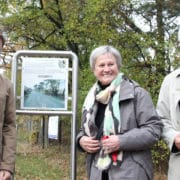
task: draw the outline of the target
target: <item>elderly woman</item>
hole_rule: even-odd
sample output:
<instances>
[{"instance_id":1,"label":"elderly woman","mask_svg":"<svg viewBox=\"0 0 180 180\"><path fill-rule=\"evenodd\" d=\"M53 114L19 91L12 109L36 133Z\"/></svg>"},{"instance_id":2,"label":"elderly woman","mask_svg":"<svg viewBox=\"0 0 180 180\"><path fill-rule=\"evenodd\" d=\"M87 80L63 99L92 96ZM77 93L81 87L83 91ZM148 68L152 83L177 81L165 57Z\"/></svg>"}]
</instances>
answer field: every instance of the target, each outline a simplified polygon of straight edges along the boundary
<instances>
[{"instance_id":1,"label":"elderly woman","mask_svg":"<svg viewBox=\"0 0 180 180\"><path fill-rule=\"evenodd\" d=\"M150 96L146 90L142 88L135 82L125 77L119 70L121 66L121 56L118 50L111 46L100 46L92 51L90 58L90 65L97 80L88 93L84 102L82 113L82 120L81 127L76 139L78 148L83 151L87 152L87 165L88 179L93 180L153 180L153 168L150 149L152 145L156 143L160 137L162 129L162 124L156 112Z\"/></svg>"}]
</instances>

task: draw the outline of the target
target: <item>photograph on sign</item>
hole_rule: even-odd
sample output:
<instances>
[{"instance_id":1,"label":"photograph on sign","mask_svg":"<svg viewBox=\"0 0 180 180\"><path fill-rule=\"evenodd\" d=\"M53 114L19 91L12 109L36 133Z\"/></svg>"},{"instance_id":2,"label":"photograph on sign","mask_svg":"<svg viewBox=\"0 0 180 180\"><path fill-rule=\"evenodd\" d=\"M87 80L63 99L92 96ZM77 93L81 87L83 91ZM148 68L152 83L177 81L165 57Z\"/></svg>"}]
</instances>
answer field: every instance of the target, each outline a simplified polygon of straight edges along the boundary
<instances>
[{"instance_id":1,"label":"photograph on sign","mask_svg":"<svg viewBox=\"0 0 180 180\"><path fill-rule=\"evenodd\" d=\"M21 108L24 109L30 109L51 110L67 110L68 90L68 59L66 58L41 58L25 57L23 58L22 59L22 71L21 94Z\"/></svg>"}]
</instances>

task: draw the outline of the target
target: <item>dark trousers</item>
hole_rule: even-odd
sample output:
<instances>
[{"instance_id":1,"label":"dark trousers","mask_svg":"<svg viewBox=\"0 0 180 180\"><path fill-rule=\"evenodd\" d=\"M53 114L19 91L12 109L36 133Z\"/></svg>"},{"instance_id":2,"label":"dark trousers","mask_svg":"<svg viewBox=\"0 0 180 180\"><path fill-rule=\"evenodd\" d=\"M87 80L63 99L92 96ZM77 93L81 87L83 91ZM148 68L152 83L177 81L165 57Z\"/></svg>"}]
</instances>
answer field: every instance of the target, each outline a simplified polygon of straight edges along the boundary
<instances>
[{"instance_id":1,"label":"dark trousers","mask_svg":"<svg viewBox=\"0 0 180 180\"><path fill-rule=\"evenodd\" d=\"M109 180L108 176L108 172L107 171L103 171L102 174L102 180Z\"/></svg>"}]
</instances>

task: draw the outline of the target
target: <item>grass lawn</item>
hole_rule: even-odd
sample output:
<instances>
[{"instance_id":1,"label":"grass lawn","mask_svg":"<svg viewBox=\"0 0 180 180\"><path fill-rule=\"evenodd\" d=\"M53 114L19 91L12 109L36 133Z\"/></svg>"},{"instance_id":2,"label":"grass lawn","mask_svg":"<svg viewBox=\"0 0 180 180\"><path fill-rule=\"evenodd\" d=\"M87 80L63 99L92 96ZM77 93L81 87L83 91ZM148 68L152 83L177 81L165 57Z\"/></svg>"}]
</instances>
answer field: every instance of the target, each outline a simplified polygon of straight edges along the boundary
<instances>
[{"instance_id":1,"label":"grass lawn","mask_svg":"<svg viewBox=\"0 0 180 180\"><path fill-rule=\"evenodd\" d=\"M61 146L51 146L45 149L41 149L43 147L27 145L28 144L24 145L23 146L27 148L22 151L17 153L16 162L15 180L51 180L70 179L70 157L69 152L68 150L64 150L65 146L64 144L63 149L62 151Z\"/></svg>"},{"instance_id":2,"label":"grass lawn","mask_svg":"<svg viewBox=\"0 0 180 180\"><path fill-rule=\"evenodd\" d=\"M64 133L60 144L56 141L51 141L48 147L46 148L42 148L42 146L29 142L29 131L24 131L22 128L18 130L17 145L17 152L16 159L15 174L14 179L17 180L70 180L71 178L71 156L70 152L71 148L70 143L70 135L69 131L65 136ZM86 175L84 155L79 155L79 152L77 152L77 180L86 180Z\"/></svg>"}]
</instances>

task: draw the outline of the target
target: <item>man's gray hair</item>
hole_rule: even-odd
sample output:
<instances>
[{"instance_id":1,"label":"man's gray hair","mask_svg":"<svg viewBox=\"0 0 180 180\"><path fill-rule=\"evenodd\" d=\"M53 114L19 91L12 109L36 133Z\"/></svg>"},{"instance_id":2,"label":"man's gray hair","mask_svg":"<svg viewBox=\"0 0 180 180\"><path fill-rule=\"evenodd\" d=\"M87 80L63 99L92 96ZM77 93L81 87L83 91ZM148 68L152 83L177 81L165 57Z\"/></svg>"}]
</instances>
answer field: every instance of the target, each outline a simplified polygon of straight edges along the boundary
<instances>
[{"instance_id":1,"label":"man's gray hair","mask_svg":"<svg viewBox=\"0 0 180 180\"><path fill-rule=\"evenodd\" d=\"M105 45L104 46L100 46L96 48L92 51L89 59L90 65L91 68L94 69L96 61L96 60L99 56L104 54L109 53L115 57L116 58L116 62L119 69L120 68L122 64L122 60L120 52L115 48L113 46Z\"/></svg>"}]
</instances>

